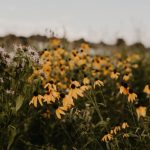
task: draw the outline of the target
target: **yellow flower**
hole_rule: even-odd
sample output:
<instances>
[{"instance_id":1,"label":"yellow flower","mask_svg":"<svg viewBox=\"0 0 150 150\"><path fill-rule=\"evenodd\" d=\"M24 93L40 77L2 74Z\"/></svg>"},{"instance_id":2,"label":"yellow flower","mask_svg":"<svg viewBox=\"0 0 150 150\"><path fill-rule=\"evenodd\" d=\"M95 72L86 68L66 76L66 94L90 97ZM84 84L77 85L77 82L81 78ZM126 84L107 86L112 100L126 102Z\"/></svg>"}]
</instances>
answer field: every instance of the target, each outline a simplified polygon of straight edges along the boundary
<instances>
[{"instance_id":1,"label":"yellow flower","mask_svg":"<svg viewBox=\"0 0 150 150\"><path fill-rule=\"evenodd\" d=\"M90 81L86 76L83 80L83 84L86 85L87 85L91 82Z\"/></svg>"},{"instance_id":2,"label":"yellow flower","mask_svg":"<svg viewBox=\"0 0 150 150\"><path fill-rule=\"evenodd\" d=\"M123 138L129 138L129 134L128 133L124 133L123 136Z\"/></svg>"},{"instance_id":3,"label":"yellow flower","mask_svg":"<svg viewBox=\"0 0 150 150\"><path fill-rule=\"evenodd\" d=\"M49 83L47 83L44 87L44 88L48 88L49 91L54 90L52 89L57 90L56 85L55 85L53 80L50 80Z\"/></svg>"},{"instance_id":4,"label":"yellow flower","mask_svg":"<svg viewBox=\"0 0 150 150\"><path fill-rule=\"evenodd\" d=\"M143 91L145 93L150 94L150 84L148 85L146 85Z\"/></svg>"},{"instance_id":5,"label":"yellow flower","mask_svg":"<svg viewBox=\"0 0 150 150\"><path fill-rule=\"evenodd\" d=\"M51 68L49 64L43 64L42 68L45 74L46 73L47 75L50 74Z\"/></svg>"},{"instance_id":6,"label":"yellow flower","mask_svg":"<svg viewBox=\"0 0 150 150\"><path fill-rule=\"evenodd\" d=\"M114 127L113 133L116 135L118 131L122 130L121 129L120 126L115 126L117 127Z\"/></svg>"},{"instance_id":7,"label":"yellow flower","mask_svg":"<svg viewBox=\"0 0 150 150\"><path fill-rule=\"evenodd\" d=\"M76 87L75 84L72 84L70 85L71 89L69 90L69 94L68 95L76 99L79 97L77 96L83 97L84 95L83 96L83 91L79 88Z\"/></svg>"},{"instance_id":8,"label":"yellow flower","mask_svg":"<svg viewBox=\"0 0 150 150\"><path fill-rule=\"evenodd\" d=\"M46 88L47 88L47 92L44 96L44 102L48 102L46 103L49 104L52 102L55 102L56 99L59 99L60 95L58 91L57 93L56 85L54 85L54 83L52 80L43 87Z\"/></svg>"},{"instance_id":9,"label":"yellow flower","mask_svg":"<svg viewBox=\"0 0 150 150\"><path fill-rule=\"evenodd\" d=\"M59 82L58 81L57 86L62 89L66 89L67 87L67 85L61 82Z\"/></svg>"},{"instance_id":10,"label":"yellow flower","mask_svg":"<svg viewBox=\"0 0 150 150\"><path fill-rule=\"evenodd\" d=\"M67 110L67 108L63 106L62 107L58 107L55 112L58 119L61 119L61 115L65 115L65 112L63 112Z\"/></svg>"},{"instance_id":11,"label":"yellow flower","mask_svg":"<svg viewBox=\"0 0 150 150\"><path fill-rule=\"evenodd\" d=\"M51 53L50 52L46 50L46 52L45 50L41 56L41 60L44 60L46 58L50 58L51 57Z\"/></svg>"},{"instance_id":12,"label":"yellow flower","mask_svg":"<svg viewBox=\"0 0 150 150\"><path fill-rule=\"evenodd\" d=\"M120 94L122 94L127 95L128 93L128 87L127 83L123 82L122 81L120 88Z\"/></svg>"},{"instance_id":13,"label":"yellow flower","mask_svg":"<svg viewBox=\"0 0 150 150\"><path fill-rule=\"evenodd\" d=\"M47 104L51 104L51 102L55 102L56 98L51 94L50 93L49 91L48 93L43 96L44 102L47 102Z\"/></svg>"},{"instance_id":14,"label":"yellow flower","mask_svg":"<svg viewBox=\"0 0 150 150\"><path fill-rule=\"evenodd\" d=\"M127 122L123 122L122 125L122 129L125 129L129 127L128 123Z\"/></svg>"},{"instance_id":15,"label":"yellow flower","mask_svg":"<svg viewBox=\"0 0 150 150\"><path fill-rule=\"evenodd\" d=\"M123 77L124 82L125 81L128 81L130 79L131 75L131 73L126 73Z\"/></svg>"},{"instance_id":16,"label":"yellow flower","mask_svg":"<svg viewBox=\"0 0 150 150\"><path fill-rule=\"evenodd\" d=\"M114 134L114 130L112 130L111 129L110 134Z\"/></svg>"},{"instance_id":17,"label":"yellow flower","mask_svg":"<svg viewBox=\"0 0 150 150\"><path fill-rule=\"evenodd\" d=\"M100 86L104 86L104 83L100 80L96 79L96 81L94 83L94 90L98 84L99 87Z\"/></svg>"},{"instance_id":18,"label":"yellow flower","mask_svg":"<svg viewBox=\"0 0 150 150\"><path fill-rule=\"evenodd\" d=\"M136 110L138 121L140 118L141 117L145 117L146 116L147 108L148 107L144 106L138 104L137 106L136 104Z\"/></svg>"},{"instance_id":19,"label":"yellow flower","mask_svg":"<svg viewBox=\"0 0 150 150\"><path fill-rule=\"evenodd\" d=\"M63 101L63 106L69 108L72 106L74 106L73 98L69 95L64 95L64 98L61 93L61 97L63 98L62 103Z\"/></svg>"},{"instance_id":20,"label":"yellow flower","mask_svg":"<svg viewBox=\"0 0 150 150\"><path fill-rule=\"evenodd\" d=\"M131 71L132 73L132 70L127 64L124 68L125 71L130 73Z\"/></svg>"},{"instance_id":21,"label":"yellow flower","mask_svg":"<svg viewBox=\"0 0 150 150\"><path fill-rule=\"evenodd\" d=\"M84 92L90 89L92 87L89 85L83 85L79 88Z\"/></svg>"},{"instance_id":22,"label":"yellow flower","mask_svg":"<svg viewBox=\"0 0 150 150\"><path fill-rule=\"evenodd\" d=\"M118 79L118 78L120 74L120 72L119 74L115 68L113 72L112 71L110 76L112 79L116 79L114 80Z\"/></svg>"},{"instance_id":23,"label":"yellow flower","mask_svg":"<svg viewBox=\"0 0 150 150\"><path fill-rule=\"evenodd\" d=\"M89 45L86 43L82 43L81 45L81 49L88 50L90 49Z\"/></svg>"},{"instance_id":24,"label":"yellow flower","mask_svg":"<svg viewBox=\"0 0 150 150\"><path fill-rule=\"evenodd\" d=\"M106 142L107 142L113 139L113 135L109 133L105 135L104 135L102 139L101 140L101 141Z\"/></svg>"},{"instance_id":25,"label":"yellow flower","mask_svg":"<svg viewBox=\"0 0 150 150\"><path fill-rule=\"evenodd\" d=\"M137 94L134 93L132 89L129 89L128 98L128 102L129 102L133 103L136 99L137 98Z\"/></svg>"},{"instance_id":26,"label":"yellow flower","mask_svg":"<svg viewBox=\"0 0 150 150\"><path fill-rule=\"evenodd\" d=\"M103 71L103 73L105 76L109 74L110 73L109 66L106 66Z\"/></svg>"},{"instance_id":27,"label":"yellow flower","mask_svg":"<svg viewBox=\"0 0 150 150\"><path fill-rule=\"evenodd\" d=\"M77 87L81 86L80 85L80 83L79 82L74 80L74 79L72 79L73 81L70 83L73 84Z\"/></svg>"},{"instance_id":28,"label":"yellow flower","mask_svg":"<svg viewBox=\"0 0 150 150\"><path fill-rule=\"evenodd\" d=\"M95 69L99 70L101 67L99 58L95 57L93 61L93 65L92 63L94 69Z\"/></svg>"},{"instance_id":29,"label":"yellow flower","mask_svg":"<svg viewBox=\"0 0 150 150\"><path fill-rule=\"evenodd\" d=\"M43 106L42 99L43 101L43 96L42 95L38 95L38 93L36 92L34 92L34 95L32 99L29 104L29 105L33 104L35 108L36 106L37 108L37 104L39 100L40 105Z\"/></svg>"}]
</instances>

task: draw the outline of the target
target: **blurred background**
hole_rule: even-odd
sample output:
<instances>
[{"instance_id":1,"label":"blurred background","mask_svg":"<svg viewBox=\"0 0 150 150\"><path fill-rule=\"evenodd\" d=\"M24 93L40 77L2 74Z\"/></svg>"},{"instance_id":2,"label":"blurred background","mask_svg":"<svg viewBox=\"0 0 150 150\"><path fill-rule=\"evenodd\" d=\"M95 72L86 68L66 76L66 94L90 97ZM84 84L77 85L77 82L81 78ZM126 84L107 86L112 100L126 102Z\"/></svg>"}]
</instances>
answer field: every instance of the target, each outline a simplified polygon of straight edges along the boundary
<instances>
[{"instance_id":1,"label":"blurred background","mask_svg":"<svg viewBox=\"0 0 150 150\"><path fill-rule=\"evenodd\" d=\"M150 45L150 21L149 17L150 11L150 0L125 0L127 1L119 0L75 0L62 0L64 1L56 0L25 0L0 0L0 36L3 37L7 35L12 34L18 36L29 37L33 35L37 35L50 37L53 36L62 38L66 38L70 41L72 41L80 39L84 39L89 42L98 43L103 42L107 44L116 44L117 40L121 39L125 40L126 44L129 45L136 43L141 43L148 48Z\"/></svg>"}]
</instances>

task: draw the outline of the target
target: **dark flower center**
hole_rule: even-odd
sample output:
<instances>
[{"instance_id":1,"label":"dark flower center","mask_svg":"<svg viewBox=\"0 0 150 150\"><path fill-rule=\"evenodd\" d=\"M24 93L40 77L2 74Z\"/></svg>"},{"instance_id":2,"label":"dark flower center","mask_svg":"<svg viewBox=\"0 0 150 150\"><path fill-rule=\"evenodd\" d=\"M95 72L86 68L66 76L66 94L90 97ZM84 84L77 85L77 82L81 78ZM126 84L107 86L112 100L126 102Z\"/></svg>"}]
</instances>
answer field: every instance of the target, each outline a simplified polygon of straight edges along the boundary
<instances>
[{"instance_id":1,"label":"dark flower center","mask_svg":"<svg viewBox=\"0 0 150 150\"><path fill-rule=\"evenodd\" d=\"M49 82L50 84L54 84L54 83L51 79Z\"/></svg>"},{"instance_id":2,"label":"dark flower center","mask_svg":"<svg viewBox=\"0 0 150 150\"><path fill-rule=\"evenodd\" d=\"M70 80L75 81L75 79L73 78Z\"/></svg>"},{"instance_id":3,"label":"dark flower center","mask_svg":"<svg viewBox=\"0 0 150 150\"><path fill-rule=\"evenodd\" d=\"M107 70L110 68L107 66L104 68Z\"/></svg>"},{"instance_id":4,"label":"dark flower center","mask_svg":"<svg viewBox=\"0 0 150 150\"><path fill-rule=\"evenodd\" d=\"M88 75L84 74L84 78L88 77L86 76Z\"/></svg>"},{"instance_id":5,"label":"dark flower center","mask_svg":"<svg viewBox=\"0 0 150 150\"><path fill-rule=\"evenodd\" d=\"M125 88L129 87L128 86L128 84L124 82L121 82L121 85Z\"/></svg>"},{"instance_id":6,"label":"dark flower center","mask_svg":"<svg viewBox=\"0 0 150 150\"><path fill-rule=\"evenodd\" d=\"M133 93L133 89L129 89L129 93L132 94Z\"/></svg>"},{"instance_id":7,"label":"dark flower center","mask_svg":"<svg viewBox=\"0 0 150 150\"><path fill-rule=\"evenodd\" d=\"M73 84L71 84L71 88L74 89L75 89L76 86Z\"/></svg>"},{"instance_id":8,"label":"dark flower center","mask_svg":"<svg viewBox=\"0 0 150 150\"><path fill-rule=\"evenodd\" d=\"M61 68L61 71L64 71L64 68Z\"/></svg>"},{"instance_id":9,"label":"dark flower center","mask_svg":"<svg viewBox=\"0 0 150 150\"><path fill-rule=\"evenodd\" d=\"M38 96L38 92L36 90L33 94L34 96Z\"/></svg>"},{"instance_id":10,"label":"dark flower center","mask_svg":"<svg viewBox=\"0 0 150 150\"><path fill-rule=\"evenodd\" d=\"M60 95L61 98L64 98L65 96L64 92L63 94L62 92Z\"/></svg>"},{"instance_id":11,"label":"dark flower center","mask_svg":"<svg viewBox=\"0 0 150 150\"><path fill-rule=\"evenodd\" d=\"M117 70L115 68L113 72L116 73L117 73Z\"/></svg>"},{"instance_id":12,"label":"dark flower center","mask_svg":"<svg viewBox=\"0 0 150 150\"><path fill-rule=\"evenodd\" d=\"M99 78L95 78L95 81L99 80L97 79Z\"/></svg>"}]
</instances>

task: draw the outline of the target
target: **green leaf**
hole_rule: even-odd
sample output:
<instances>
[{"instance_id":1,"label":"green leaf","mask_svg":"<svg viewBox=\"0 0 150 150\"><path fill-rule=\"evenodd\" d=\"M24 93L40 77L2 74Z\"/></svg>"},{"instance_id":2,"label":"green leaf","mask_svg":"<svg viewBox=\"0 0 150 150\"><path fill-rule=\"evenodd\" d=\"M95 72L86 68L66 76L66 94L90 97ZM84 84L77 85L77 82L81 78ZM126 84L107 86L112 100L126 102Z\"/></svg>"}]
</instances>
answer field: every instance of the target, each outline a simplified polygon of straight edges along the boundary
<instances>
[{"instance_id":1,"label":"green leaf","mask_svg":"<svg viewBox=\"0 0 150 150\"><path fill-rule=\"evenodd\" d=\"M21 95L20 94L17 98L16 103L16 111L18 111L21 107L23 103L24 99L25 98Z\"/></svg>"},{"instance_id":2,"label":"green leaf","mask_svg":"<svg viewBox=\"0 0 150 150\"><path fill-rule=\"evenodd\" d=\"M13 143L15 139L17 133L16 132L16 128L14 126L10 125L8 127L9 135L9 139L8 143L7 150L10 150Z\"/></svg>"}]
</instances>

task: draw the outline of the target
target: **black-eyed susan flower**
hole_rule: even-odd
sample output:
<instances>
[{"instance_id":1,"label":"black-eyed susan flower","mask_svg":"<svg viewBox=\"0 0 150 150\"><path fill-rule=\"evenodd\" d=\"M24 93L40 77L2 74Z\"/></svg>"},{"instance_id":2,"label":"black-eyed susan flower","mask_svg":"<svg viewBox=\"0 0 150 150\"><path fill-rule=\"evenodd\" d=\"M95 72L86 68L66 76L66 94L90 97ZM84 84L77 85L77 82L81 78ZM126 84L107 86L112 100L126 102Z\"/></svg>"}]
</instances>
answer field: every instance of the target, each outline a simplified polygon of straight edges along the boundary
<instances>
[{"instance_id":1,"label":"black-eyed susan flower","mask_svg":"<svg viewBox=\"0 0 150 150\"><path fill-rule=\"evenodd\" d=\"M32 99L29 104L29 105L33 104L35 108L36 106L37 108L38 101L42 107L43 105L43 101L42 103L43 99L43 96L38 94L37 90L36 92L35 90L34 95Z\"/></svg>"},{"instance_id":2,"label":"black-eyed susan flower","mask_svg":"<svg viewBox=\"0 0 150 150\"><path fill-rule=\"evenodd\" d=\"M67 85L65 83L59 82L57 84L58 88L63 89L67 89Z\"/></svg>"},{"instance_id":3,"label":"black-eyed susan flower","mask_svg":"<svg viewBox=\"0 0 150 150\"><path fill-rule=\"evenodd\" d=\"M132 89L129 89L128 98L128 102L129 102L133 103L136 99L137 98L137 94L134 93Z\"/></svg>"},{"instance_id":4,"label":"black-eyed susan flower","mask_svg":"<svg viewBox=\"0 0 150 150\"><path fill-rule=\"evenodd\" d=\"M104 135L101 140L101 141L106 142L108 142L112 140L113 139L113 135L109 133L105 135Z\"/></svg>"},{"instance_id":5,"label":"black-eyed susan flower","mask_svg":"<svg viewBox=\"0 0 150 150\"><path fill-rule=\"evenodd\" d=\"M67 108L69 108L73 106L74 106L74 102L72 97L69 95L63 95L65 96L61 95L62 99L63 97L62 103L63 101L63 106Z\"/></svg>"},{"instance_id":6,"label":"black-eyed susan flower","mask_svg":"<svg viewBox=\"0 0 150 150\"><path fill-rule=\"evenodd\" d=\"M80 83L79 82L74 80L73 78L71 84L73 84L77 87L81 86L80 85Z\"/></svg>"},{"instance_id":7,"label":"black-eyed susan flower","mask_svg":"<svg viewBox=\"0 0 150 150\"><path fill-rule=\"evenodd\" d=\"M120 126L115 126L113 130L113 132L116 136L117 132L118 132L122 129L121 128Z\"/></svg>"},{"instance_id":8,"label":"black-eyed susan flower","mask_svg":"<svg viewBox=\"0 0 150 150\"><path fill-rule=\"evenodd\" d=\"M119 71L118 73L116 69L115 69L111 72L110 76L111 78L117 80L120 74Z\"/></svg>"},{"instance_id":9,"label":"black-eyed susan flower","mask_svg":"<svg viewBox=\"0 0 150 150\"><path fill-rule=\"evenodd\" d=\"M128 89L128 84L124 82L122 82L120 88L120 94L122 94L127 95L129 90Z\"/></svg>"},{"instance_id":10,"label":"black-eyed susan flower","mask_svg":"<svg viewBox=\"0 0 150 150\"><path fill-rule=\"evenodd\" d=\"M145 117L146 116L147 108L146 106L139 103L138 103L136 104L135 104L137 116L137 117L139 121L140 117Z\"/></svg>"},{"instance_id":11,"label":"black-eyed susan flower","mask_svg":"<svg viewBox=\"0 0 150 150\"><path fill-rule=\"evenodd\" d=\"M107 66L103 69L103 73L105 76L109 74L110 72L110 68L111 67Z\"/></svg>"},{"instance_id":12,"label":"black-eyed susan flower","mask_svg":"<svg viewBox=\"0 0 150 150\"><path fill-rule=\"evenodd\" d=\"M150 84L147 84L144 89L143 92L149 95L150 93Z\"/></svg>"},{"instance_id":13,"label":"black-eyed susan flower","mask_svg":"<svg viewBox=\"0 0 150 150\"><path fill-rule=\"evenodd\" d=\"M131 75L131 73L126 73L123 77L124 82L125 81L128 81L130 79Z\"/></svg>"},{"instance_id":14,"label":"black-eyed susan flower","mask_svg":"<svg viewBox=\"0 0 150 150\"><path fill-rule=\"evenodd\" d=\"M90 82L89 78L85 76L83 80L83 84L85 85L89 85L90 83Z\"/></svg>"},{"instance_id":15,"label":"black-eyed susan flower","mask_svg":"<svg viewBox=\"0 0 150 150\"><path fill-rule=\"evenodd\" d=\"M94 84L95 85L93 86L95 90L96 86L104 86L104 85L103 81L99 80L96 78Z\"/></svg>"},{"instance_id":16,"label":"black-eyed susan flower","mask_svg":"<svg viewBox=\"0 0 150 150\"><path fill-rule=\"evenodd\" d=\"M51 89L57 90L56 85L55 85L53 80L50 80L44 87L44 88L48 88L49 91L53 90Z\"/></svg>"},{"instance_id":17,"label":"black-eyed susan flower","mask_svg":"<svg viewBox=\"0 0 150 150\"><path fill-rule=\"evenodd\" d=\"M80 89L84 92L90 89L92 87L89 85L83 85L85 84L81 85Z\"/></svg>"},{"instance_id":18,"label":"black-eyed susan flower","mask_svg":"<svg viewBox=\"0 0 150 150\"><path fill-rule=\"evenodd\" d=\"M85 43L82 43L80 47L82 47L80 48L85 50L88 51L90 50L89 44Z\"/></svg>"},{"instance_id":19,"label":"black-eyed susan flower","mask_svg":"<svg viewBox=\"0 0 150 150\"><path fill-rule=\"evenodd\" d=\"M68 95L76 99L79 97L77 96L83 97L83 95L84 97L83 92L80 88L76 87L76 85L72 83L70 86L69 94ZM77 83L77 85L78 85L78 84Z\"/></svg>"},{"instance_id":20,"label":"black-eyed susan flower","mask_svg":"<svg viewBox=\"0 0 150 150\"><path fill-rule=\"evenodd\" d=\"M131 71L132 73L132 70L129 65L126 64L126 66L124 68L125 71L130 73Z\"/></svg>"},{"instance_id":21,"label":"black-eyed susan flower","mask_svg":"<svg viewBox=\"0 0 150 150\"><path fill-rule=\"evenodd\" d=\"M46 94L42 97L44 97L44 102L47 102L47 104L52 104L50 103L55 102L56 99L59 99L60 95L59 91L58 93L57 90L56 85L53 84L55 83L51 80L48 84L46 84L44 88L48 89L47 90Z\"/></svg>"},{"instance_id":22,"label":"black-eyed susan flower","mask_svg":"<svg viewBox=\"0 0 150 150\"><path fill-rule=\"evenodd\" d=\"M47 102L47 104L51 104L53 102L54 103L56 99L49 91L43 96L44 102Z\"/></svg>"},{"instance_id":23,"label":"black-eyed susan flower","mask_svg":"<svg viewBox=\"0 0 150 150\"><path fill-rule=\"evenodd\" d=\"M128 123L127 122L123 122L121 126L123 130L124 129L125 129L129 127Z\"/></svg>"},{"instance_id":24,"label":"black-eyed susan flower","mask_svg":"<svg viewBox=\"0 0 150 150\"><path fill-rule=\"evenodd\" d=\"M51 55L50 51L45 50L42 54L40 58L40 59L42 62L46 62L46 59L49 59L50 61Z\"/></svg>"},{"instance_id":25,"label":"black-eyed susan flower","mask_svg":"<svg viewBox=\"0 0 150 150\"><path fill-rule=\"evenodd\" d=\"M97 57L96 56L93 60L92 67L93 65L93 69L98 70L101 68L100 61L101 60Z\"/></svg>"},{"instance_id":26,"label":"black-eyed susan flower","mask_svg":"<svg viewBox=\"0 0 150 150\"><path fill-rule=\"evenodd\" d=\"M63 106L59 107L58 107L55 112L58 119L61 119L61 115L65 115L65 111L67 111L67 107Z\"/></svg>"},{"instance_id":27,"label":"black-eyed susan flower","mask_svg":"<svg viewBox=\"0 0 150 150\"><path fill-rule=\"evenodd\" d=\"M47 75L49 75L51 70L51 66L48 64L43 64L42 68L44 73Z\"/></svg>"}]
</instances>

